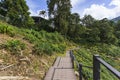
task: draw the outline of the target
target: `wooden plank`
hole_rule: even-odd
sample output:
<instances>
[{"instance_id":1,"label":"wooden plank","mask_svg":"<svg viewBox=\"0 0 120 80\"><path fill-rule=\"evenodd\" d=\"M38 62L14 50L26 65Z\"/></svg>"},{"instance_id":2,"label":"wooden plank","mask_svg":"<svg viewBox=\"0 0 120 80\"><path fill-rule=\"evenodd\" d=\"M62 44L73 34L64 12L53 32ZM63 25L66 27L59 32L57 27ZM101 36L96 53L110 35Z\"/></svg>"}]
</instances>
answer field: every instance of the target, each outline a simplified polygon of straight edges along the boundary
<instances>
[{"instance_id":1,"label":"wooden plank","mask_svg":"<svg viewBox=\"0 0 120 80\"><path fill-rule=\"evenodd\" d=\"M51 67L46 74L45 78L43 79L46 80L52 80L54 72L54 69L56 68L52 67Z\"/></svg>"},{"instance_id":2,"label":"wooden plank","mask_svg":"<svg viewBox=\"0 0 120 80\"><path fill-rule=\"evenodd\" d=\"M58 66L60 61L61 57L57 57L57 58L53 66L56 67Z\"/></svg>"},{"instance_id":3,"label":"wooden plank","mask_svg":"<svg viewBox=\"0 0 120 80\"><path fill-rule=\"evenodd\" d=\"M76 80L76 75L75 77L74 70L72 69L55 69L55 71L54 75L53 80Z\"/></svg>"},{"instance_id":4,"label":"wooden plank","mask_svg":"<svg viewBox=\"0 0 120 80\"><path fill-rule=\"evenodd\" d=\"M63 59L62 57L58 66L60 68L72 68L72 64L71 59L67 57L63 57Z\"/></svg>"},{"instance_id":5,"label":"wooden plank","mask_svg":"<svg viewBox=\"0 0 120 80\"><path fill-rule=\"evenodd\" d=\"M66 53L66 57L70 57L70 51L67 51Z\"/></svg>"},{"instance_id":6,"label":"wooden plank","mask_svg":"<svg viewBox=\"0 0 120 80\"><path fill-rule=\"evenodd\" d=\"M74 69L72 67L72 63L71 58L69 53L71 52L69 51L67 51L66 56L67 57L58 57L55 62L54 65L50 68L45 77L44 80L76 80L76 75L75 77Z\"/></svg>"}]
</instances>

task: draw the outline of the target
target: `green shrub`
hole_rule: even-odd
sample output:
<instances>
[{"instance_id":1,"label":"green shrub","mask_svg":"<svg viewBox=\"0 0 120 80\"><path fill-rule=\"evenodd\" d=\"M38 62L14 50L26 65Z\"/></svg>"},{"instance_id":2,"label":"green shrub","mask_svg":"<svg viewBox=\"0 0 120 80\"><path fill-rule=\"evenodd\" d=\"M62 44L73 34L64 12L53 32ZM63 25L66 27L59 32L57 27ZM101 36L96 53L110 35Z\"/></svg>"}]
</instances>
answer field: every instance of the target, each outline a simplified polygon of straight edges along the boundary
<instances>
[{"instance_id":1,"label":"green shrub","mask_svg":"<svg viewBox=\"0 0 120 80\"><path fill-rule=\"evenodd\" d=\"M66 50L66 46L64 37L57 32L52 32L54 33L47 32L43 30L39 31L39 32L32 29L18 28L5 23L0 22L0 33L1 33L5 34L3 33L10 35L12 37L16 35L17 34L25 37L22 38L25 40L27 40L34 45L33 50L34 53L37 54L41 55L44 54L52 55L54 53L62 53ZM14 40L12 41L10 41L5 44L7 45L0 45L1 48L4 47L9 50L13 52L11 53L18 52L19 52L19 48L21 51L21 47L19 43L21 43L21 42Z\"/></svg>"},{"instance_id":2,"label":"green shrub","mask_svg":"<svg viewBox=\"0 0 120 80\"><path fill-rule=\"evenodd\" d=\"M11 27L8 27L7 30L7 32L6 32L9 36L14 37L15 35L15 33L16 29Z\"/></svg>"},{"instance_id":3,"label":"green shrub","mask_svg":"<svg viewBox=\"0 0 120 80\"><path fill-rule=\"evenodd\" d=\"M66 46L62 44L52 44L47 42L43 42L43 43L36 44L34 47L33 53L34 52L36 54L41 55L45 54L52 55L54 53L60 53L58 52L62 53L66 50Z\"/></svg>"},{"instance_id":4,"label":"green shrub","mask_svg":"<svg viewBox=\"0 0 120 80\"><path fill-rule=\"evenodd\" d=\"M25 44L21 42L18 40L8 40L10 41L6 41L8 42L4 44L6 49L8 50L13 54L19 54L22 49L23 51L26 47Z\"/></svg>"},{"instance_id":5,"label":"green shrub","mask_svg":"<svg viewBox=\"0 0 120 80\"><path fill-rule=\"evenodd\" d=\"M15 31L14 33L15 29L13 27L5 25L5 24L1 25L0 26L0 33L5 33L11 36L11 37L15 36Z\"/></svg>"},{"instance_id":6,"label":"green shrub","mask_svg":"<svg viewBox=\"0 0 120 80\"><path fill-rule=\"evenodd\" d=\"M33 53L34 52L36 54L41 55L45 54L43 53L50 55L54 53L52 52L54 52L52 48L52 44L46 43L39 43L41 44L36 44L34 47Z\"/></svg>"},{"instance_id":7,"label":"green shrub","mask_svg":"<svg viewBox=\"0 0 120 80\"><path fill-rule=\"evenodd\" d=\"M37 39L34 35L30 34L26 34L24 38L23 39L27 40L31 43L35 43L35 42L39 41L38 38Z\"/></svg>"}]
</instances>

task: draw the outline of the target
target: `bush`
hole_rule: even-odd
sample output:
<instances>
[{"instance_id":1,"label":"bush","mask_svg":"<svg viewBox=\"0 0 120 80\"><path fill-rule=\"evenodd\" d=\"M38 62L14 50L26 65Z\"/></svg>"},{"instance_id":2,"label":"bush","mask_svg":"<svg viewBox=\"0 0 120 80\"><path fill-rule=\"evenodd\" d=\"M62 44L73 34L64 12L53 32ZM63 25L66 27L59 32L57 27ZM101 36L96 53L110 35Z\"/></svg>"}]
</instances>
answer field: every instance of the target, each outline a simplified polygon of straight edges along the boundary
<instances>
[{"instance_id":1,"label":"bush","mask_svg":"<svg viewBox=\"0 0 120 80\"><path fill-rule=\"evenodd\" d=\"M26 40L27 40L34 45L33 50L36 53L34 54L42 55L43 53L45 54L52 55L54 53L63 53L66 49L65 40L63 36L62 36L57 32L52 32L54 33L47 32L43 30L39 31L39 32L32 29L28 29L20 28L19 29L16 27L9 25L5 23L0 22L0 33L7 34L13 37L14 36L16 35L14 34L18 34L24 36L23 39ZM21 50L22 47L20 46L23 45L19 43L21 43L20 41L12 40L13 41L8 41L5 45L1 45L0 48L4 47L11 51L13 52L11 53L14 53L19 52L19 48Z\"/></svg>"},{"instance_id":2,"label":"bush","mask_svg":"<svg viewBox=\"0 0 120 80\"><path fill-rule=\"evenodd\" d=\"M34 43L38 41L38 37L37 39L34 35L30 34L26 34L24 38L22 39L28 40L30 43Z\"/></svg>"},{"instance_id":3,"label":"bush","mask_svg":"<svg viewBox=\"0 0 120 80\"><path fill-rule=\"evenodd\" d=\"M10 51L11 53L15 55L15 54L19 54L22 49L23 51L26 47L25 44L21 42L18 40L9 40L9 42L8 40L6 44L4 44L6 49Z\"/></svg>"},{"instance_id":4,"label":"bush","mask_svg":"<svg viewBox=\"0 0 120 80\"><path fill-rule=\"evenodd\" d=\"M13 28L10 26L8 26L4 24L5 25L0 25L0 33L5 33L12 37L15 36L15 33L14 30L15 32L14 28Z\"/></svg>"},{"instance_id":5,"label":"bush","mask_svg":"<svg viewBox=\"0 0 120 80\"><path fill-rule=\"evenodd\" d=\"M43 55L43 53L50 55L54 52L52 48L52 45L48 43L39 43L41 44L36 44L34 47L34 48L33 52L38 55Z\"/></svg>"},{"instance_id":6,"label":"bush","mask_svg":"<svg viewBox=\"0 0 120 80\"><path fill-rule=\"evenodd\" d=\"M66 50L66 46L63 44L52 44L47 42L43 42L43 43L36 44L34 47L34 48L33 52L38 55L43 55L44 53L50 55L54 54L52 53L58 53L56 52L60 53L58 52L62 53Z\"/></svg>"}]
</instances>

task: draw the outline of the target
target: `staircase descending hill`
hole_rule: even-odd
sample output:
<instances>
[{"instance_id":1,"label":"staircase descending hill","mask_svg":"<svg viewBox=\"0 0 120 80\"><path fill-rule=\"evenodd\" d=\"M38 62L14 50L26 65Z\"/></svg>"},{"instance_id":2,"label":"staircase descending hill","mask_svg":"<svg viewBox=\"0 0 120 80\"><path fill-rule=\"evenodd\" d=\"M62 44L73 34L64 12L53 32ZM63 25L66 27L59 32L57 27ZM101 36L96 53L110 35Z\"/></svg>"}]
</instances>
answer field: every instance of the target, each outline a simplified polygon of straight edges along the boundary
<instances>
[{"instance_id":1,"label":"staircase descending hill","mask_svg":"<svg viewBox=\"0 0 120 80\"><path fill-rule=\"evenodd\" d=\"M58 57L55 62L53 66L49 69L44 79L45 80L76 80L76 78L73 67L70 55L70 51L67 51L66 56L64 57Z\"/></svg>"}]
</instances>

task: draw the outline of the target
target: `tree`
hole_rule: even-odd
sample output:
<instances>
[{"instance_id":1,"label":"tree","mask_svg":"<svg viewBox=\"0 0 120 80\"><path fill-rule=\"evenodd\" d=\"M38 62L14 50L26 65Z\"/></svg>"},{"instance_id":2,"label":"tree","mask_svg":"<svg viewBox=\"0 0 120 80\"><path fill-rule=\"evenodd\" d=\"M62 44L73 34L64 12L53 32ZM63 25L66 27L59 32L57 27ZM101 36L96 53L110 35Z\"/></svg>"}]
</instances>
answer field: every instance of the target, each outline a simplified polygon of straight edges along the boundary
<instances>
[{"instance_id":1,"label":"tree","mask_svg":"<svg viewBox=\"0 0 120 80\"><path fill-rule=\"evenodd\" d=\"M91 17L93 16L87 15L89 16L84 16L84 18L82 20L82 24L85 28L86 26L86 31L87 32L83 33L81 37L88 42L90 42L94 43L92 42L96 43L97 42L111 44L116 44L117 43L117 39L114 33L114 24L111 20L110 22L107 18L105 18L101 20L96 20L93 18Z\"/></svg>"},{"instance_id":2,"label":"tree","mask_svg":"<svg viewBox=\"0 0 120 80\"><path fill-rule=\"evenodd\" d=\"M116 23L115 30L115 34L118 39L118 43L120 46L120 20Z\"/></svg>"},{"instance_id":3,"label":"tree","mask_svg":"<svg viewBox=\"0 0 120 80\"><path fill-rule=\"evenodd\" d=\"M75 33L77 37L78 30L77 32L77 30L80 25L80 17L78 13L74 13L70 15L69 22L68 31L68 35L71 37L75 37Z\"/></svg>"},{"instance_id":4,"label":"tree","mask_svg":"<svg viewBox=\"0 0 120 80\"><path fill-rule=\"evenodd\" d=\"M8 18L8 23L9 23L16 26L21 27L21 26L24 27L28 27L32 25L34 23L33 20L29 15L30 13L28 11L29 9L27 5L26 6L26 1L24 0L1 0L0 4L1 6L2 9L0 10L1 11L2 11L3 8L4 14L5 12L4 16ZM1 14L3 15L3 13L1 12L0 13Z\"/></svg>"},{"instance_id":5,"label":"tree","mask_svg":"<svg viewBox=\"0 0 120 80\"><path fill-rule=\"evenodd\" d=\"M99 21L95 20L91 15L85 15L82 19L81 21L82 25L86 28L86 32L82 34L82 36L80 37L84 38L85 41L93 43L96 43L100 41L99 34L100 32L98 27L99 25Z\"/></svg>"},{"instance_id":6,"label":"tree","mask_svg":"<svg viewBox=\"0 0 120 80\"><path fill-rule=\"evenodd\" d=\"M117 43L117 39L114 33L115 28L111 25L110 26L110 21L109 20L105 18L105 19L100 20L99 27L100 32L99 36L100 38L100 42L105 43L107 43L110 44L108 43L112 44L116 44Z\"/></svg>"},{"instance_id":7,"label":"tree","mask_svg":"<svg viewBox=\"0 0 120 80\"><path fill-rule=\"evenodd\" d=\"M0 3L0 15L5 16L6 16L8 7L7 6L7 1L5 4L4 0L1 0Z\"/></svg>"},{"instance_id":8,"label":"tree","mask_svg":"<svg viewBox=\"0 0 120 80\"><path fill-rule=\"evenodd\" d=\"M85 15L81 21L84 26L88 27L92 27L93 22L94 24L95 19L90 15Z\"/></svg>"},{"instance_id":9,"label":"tree","mask_svg":"<svg viewBox=\"0 0 120 80\"><path fill-rule=\"evenodd\" d=\"M71 13L70 9L71 11L71 5L70 0L47 0L49 14L49 18L52 20L53 20L55 26L55 30L56 30L61 33L63 34L67 34L69 22L69 18Z\"/></svg>"}]
</instances>

